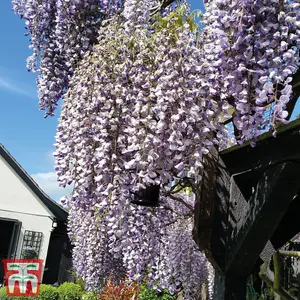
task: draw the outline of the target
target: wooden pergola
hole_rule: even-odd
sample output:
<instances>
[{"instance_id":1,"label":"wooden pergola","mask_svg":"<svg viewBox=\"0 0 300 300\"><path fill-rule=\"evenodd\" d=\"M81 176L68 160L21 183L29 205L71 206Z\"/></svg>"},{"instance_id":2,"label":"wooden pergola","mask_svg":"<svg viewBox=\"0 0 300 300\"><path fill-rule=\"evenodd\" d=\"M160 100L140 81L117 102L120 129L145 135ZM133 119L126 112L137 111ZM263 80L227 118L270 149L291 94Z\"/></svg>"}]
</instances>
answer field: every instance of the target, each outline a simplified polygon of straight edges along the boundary
<instances>
[{"instance_id":1,"label":"wooden pergola","mask_svg":"<svg viewBox=\"0 0 300 300\"><path fill-rule=\"evenodd\" d=\"M216 270L216 286L214 299L242 300L246 298L247 277L275 252L300 231L300 221L299 217L300 201L300 118L278 128L276 139L269 133L265 133L260 136L254 148L247 144L240 146L235 146L221 152L215 151L211 152L205 160L204 172L195 210L194 238L200 249L204 250ZM294 76L293 85L294 97L288 105L289 116L290 118L300 94L300 71Z\"/></svg>"}]
</instances>

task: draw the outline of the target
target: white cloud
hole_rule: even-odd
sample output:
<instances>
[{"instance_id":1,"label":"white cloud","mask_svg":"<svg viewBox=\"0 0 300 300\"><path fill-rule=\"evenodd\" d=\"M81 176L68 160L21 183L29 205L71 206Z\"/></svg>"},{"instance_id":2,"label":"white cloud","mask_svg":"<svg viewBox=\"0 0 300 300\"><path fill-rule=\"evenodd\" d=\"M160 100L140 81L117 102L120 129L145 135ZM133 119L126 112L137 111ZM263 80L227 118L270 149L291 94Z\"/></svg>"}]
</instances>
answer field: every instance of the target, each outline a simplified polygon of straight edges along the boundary
<instances>
[{"instance_id":1,"label":"white cloud","mask_svg":"<svg viewBox=\"0 0 300 300\"><path fill-rule=\"evenodd\" d=\"M31 176L37 183L44 192L52 198L58 201L61 197L69 195L72 191L72 186L69 186L65 188L59 187L57 180L57 177L55 172L50 172L46 173L40 173L32 174Z\"/></svg>"},{"instance_id":2,"label":"white cloud","mask_svg":"<svg viewBox=\"0 0 300 300\"><path fill-rule=\"evenodd\" d=\"M13 82L4 78L1 75L0 78L0 89L4 89L10 91L10 92L26 96L32 98L34 98L33 93L30 92L30 88L27 86L23 86L19 83Z\"/></svg>"}]
</instances>

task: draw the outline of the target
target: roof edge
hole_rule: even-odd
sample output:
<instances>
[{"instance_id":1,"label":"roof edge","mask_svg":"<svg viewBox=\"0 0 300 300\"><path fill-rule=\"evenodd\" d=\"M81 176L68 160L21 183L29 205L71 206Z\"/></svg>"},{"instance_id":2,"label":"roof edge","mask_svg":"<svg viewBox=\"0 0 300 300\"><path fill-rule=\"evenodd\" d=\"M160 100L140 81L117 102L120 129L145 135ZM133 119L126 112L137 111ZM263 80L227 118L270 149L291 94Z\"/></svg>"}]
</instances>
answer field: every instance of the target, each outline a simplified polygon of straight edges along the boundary
<instances>
[{"instance_id":1,"label":"roof edge","mask_svg":"<svg viewBox=\"0 0 300 300\"><path fill-rule=\"evenodd\" d=\"M53 214L56 219L63 221L67 220L68 214L67 210L54 200L47 195L39 186L34 180L23 168L14 158L6 148L0 143L0 154L9 165L18 175L26 184L36 195Z\"/></svg>"}]
</instances>

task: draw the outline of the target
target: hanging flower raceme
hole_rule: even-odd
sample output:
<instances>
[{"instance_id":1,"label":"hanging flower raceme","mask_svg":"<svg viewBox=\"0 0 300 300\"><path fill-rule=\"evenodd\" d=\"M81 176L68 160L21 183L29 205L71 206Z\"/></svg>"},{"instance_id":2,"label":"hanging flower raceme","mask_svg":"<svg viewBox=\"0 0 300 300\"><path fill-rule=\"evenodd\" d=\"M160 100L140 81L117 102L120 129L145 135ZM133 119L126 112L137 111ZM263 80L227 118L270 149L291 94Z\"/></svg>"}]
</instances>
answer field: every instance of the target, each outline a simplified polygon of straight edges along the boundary
<instances>
[{"instance_id":1,"label":"hanging flower raceme","mask_svg":"<svg viewBox=\"0 0 300 300\"><path fill-rule=\"evenodd\" d=\"M86 51L90 50L97 40L97 31L102 21L117 11L122 4L121 0L44 0L40 1L36 0L12 0L13 4L13 10L26 20L26 27L30 35L31 47L33 54L27 59L27 69L38 73L37 83L40 108L47 111L47 115L52 115L57 105L58 100L62 97L66 89L76 67Z\"/></svg>"},{"instance_id":2,"label":"hanging flower raceme","mask_svg":"<svg viewBox=\"0 0 300 300\"><path fill-rule=\"evenodd\" d=\"M228 101L235 109L233 121L236 128L237 139L240 142L254 138L263 130L268 129L275 130L277 122L284 122L288 115L286 107L291 98L292 90L291 81L300 64L299 56L300 34L300 16L299 12L300 6L299 1L275 1L271 0L257 1L226 0L222 1L208 1L204 21L205 25L203 39L204 58L207 62L209 77L214 84L217 91L217 96Z\"/></svg>"},{"instance_id":3,"label":"hanging flower raceme","mask_svg":"<svg viewBox=\"0 0 300 300\"><path fill-rule=\"evenodd\" d=\"M154 33L149 32L149 28L137 26L134 32L127 33L127 29L119 25L118 20L100 29L98 44L86 56L77 70L65 96L57 137L57 166L60 183L64 185L75 180L75 192L72 199L81 198L88 199L86 205L94 206L94 202L87 198L103 198L105 204L113 191L130 193L150 185L160 185L163 193L168 192L170 181L187 178L198 183L201 176L202 158L225 132L221 124L222 103L207 96L208 81L202 77L206 67L201 60L200 51L194 34L190 30L190 26L187 22L179 26L172 25L175 20L171 19L159 28L154 28Z\"/></svg>"},{"instance_id":4,"label":"hanging flower raceme","mask_svg":"<svg viewBox=\"0 0 300 300\"><path fill-rule=\"evenodd\" d=\"M78 275L82 277L86 284L86 288L90 290L99 289L105 282L105 278L112 278L117 282L123 280L126 276L137 282L146 281L158 291L166 287L172 294L183 289L185 299L194 299L195 295L199 295L202 285L208 282L212 283L214 274L213 269L206 259L204 254L200 252L192 238L191 231L193 220L192 214L186 215L186 209L184 205L176 205L176 213L166 208L155 209L133 206L128 203L124 204L118 214L108 209L101 215L97 212L91 214L83 209L77 207L72 201L69 219L70 236L73 237L74 248L73 253L73 265ZM165 199L164 204L172 205L172 201Z\"/></svg>"},{"instance_id":5,"label":"hanging flower raceme","mask_svg":"<svg viewBox=\"0 0 300 300\"><path fill-rule=\"evenodd\" d=\"M123 26L118 17L99 30L98 43L84 58L74 74L65 97L57 134L56 152L58 177L61 184L66 185L74 180L74 191L72 197L73 207L70 211L70 234L75 237L74 264L78 272L85 278L90 289L98 287L102 276L87 265L83 266L85 249L89 247L94 255L92 260L102 263L104 270L114 270L113 264L121 259L128 276L137 281L148 280L174 292L180 288L185 288L187 299L196 293L207 274L206 261L195 245L190 232L194 200L172 196L170 182L189 178L193 183L201 179L202 157L218 140L210 137L225 132L220 122L221 105L217 101L203 97L202 63L195 33L191 33L190 26L184 20L191 17L180 7L172 16L160 19L151 27L151 21L144 26L137 20ZM149 208L133 207L130 203L131 194L152 185L160 185L160 208ZM178 260L168 267L166 256L179 255L180 249L166 248L168 237L173 228L185 224L179 232L187 237L183 240L190 256L184 261ZM188 284L183 283L185 270L176 274L177 264L186 262L192 258L192 264L188 266L192 281ZM88 228L89 223L78 223L84 211L97 224L98 231ZM115 260L103 258L100 250L105 244L107 249L104 253ZM85 232L84 240L76 238ZM181 222L173 222L180 217Z\"/></svg>"}]
</instances>

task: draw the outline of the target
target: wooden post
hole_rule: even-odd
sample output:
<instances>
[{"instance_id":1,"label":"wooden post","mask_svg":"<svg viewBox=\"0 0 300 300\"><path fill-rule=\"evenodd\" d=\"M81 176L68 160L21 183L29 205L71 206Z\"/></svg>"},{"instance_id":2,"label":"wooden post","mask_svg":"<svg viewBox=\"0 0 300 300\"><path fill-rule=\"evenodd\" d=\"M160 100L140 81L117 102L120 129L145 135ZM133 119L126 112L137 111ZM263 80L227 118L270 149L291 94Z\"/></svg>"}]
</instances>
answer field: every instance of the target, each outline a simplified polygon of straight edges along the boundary
<instances>
[{"instance_id":1,"label":"wooden post","mask_svg":"<svg viewBox=\"0 0 300 300\"><path fill-rule=\"evenodd\" d=\"M246 300L247 286L247 277L235 276L237 275L230 274L226 274L225 277L225 296L224 300Z\"/></svg>"},{"instance_id":2,"label":"wooden post","mask_svg":"<svg viewBox=\"0 0 300 300\"><path fill-rule=\"evenodd\" d=\"M203 171L201 183L199 186L195 187L195 191L196 198L194 219L193 236L196 243L201 250L208 248L211 237L212 224L213 220L213 216L214 202L216 190L216 182L218 159L218 152L216 148L212 148L211 152L203 158Z\"/></svg>"},{"instance_id":3,"label":"wooden post","mask_svg":"<svg viewBox=\"0 0 300 300\"><path fill-rule=\"evenodd\" d=\"M235 276L237 275L231 274L221 274L220 272L216 272L215 276L214 291L213 299L224 300L244 300L246 299L247 287L247 277Z\"/></svg>"}]
</instances>

